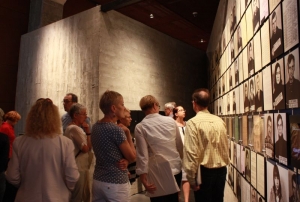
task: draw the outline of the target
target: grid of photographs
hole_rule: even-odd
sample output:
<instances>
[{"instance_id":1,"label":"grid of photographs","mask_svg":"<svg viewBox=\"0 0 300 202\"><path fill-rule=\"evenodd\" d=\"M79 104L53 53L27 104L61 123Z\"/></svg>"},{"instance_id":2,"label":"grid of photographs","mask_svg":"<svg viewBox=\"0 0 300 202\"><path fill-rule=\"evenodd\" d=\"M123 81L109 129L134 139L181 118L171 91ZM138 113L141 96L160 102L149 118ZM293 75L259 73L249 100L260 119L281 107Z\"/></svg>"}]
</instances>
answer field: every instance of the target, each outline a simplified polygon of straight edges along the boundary
<instances>
[{"instance_id":1,"label":"grid of photographs","mask_svg":"<svg viewBox=\"0 0 300 202\"><path fill-rule=\"evenodd\" d=\"M225 21L225 26L214 54L214 63L211 62L209 73L211 77L209 85L212 94L211 103L211 111L224 119L228 130L230 154L231 159L227 179L239 201L300 201L300 102L299 31L299 0L234 0L228 1L227 8L228 16Z\"/></svg>"}]
</instances>

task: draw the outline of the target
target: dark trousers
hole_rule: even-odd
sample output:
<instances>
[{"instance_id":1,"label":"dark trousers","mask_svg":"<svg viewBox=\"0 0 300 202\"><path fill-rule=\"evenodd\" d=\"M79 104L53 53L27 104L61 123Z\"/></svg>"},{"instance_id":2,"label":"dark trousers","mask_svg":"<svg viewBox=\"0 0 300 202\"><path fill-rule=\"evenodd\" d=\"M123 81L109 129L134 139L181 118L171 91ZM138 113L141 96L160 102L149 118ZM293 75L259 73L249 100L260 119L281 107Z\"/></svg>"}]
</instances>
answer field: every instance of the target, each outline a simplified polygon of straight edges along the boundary
<instances>
[{"instance_id":1,"label":"dark trousers","mask_svg":"<svg viewBox=\"0 0 300 202\"><path fill-rule=\"evenodd\" d=\"M150 197L150 201L153 202L179 202L179 197L178 192L172 194L156 197ZM180 187L181 183L182 176L182 172L178 173L180 174L174 175L174 176L178 186Z\"/></svg>"},{"instance_id":2,"label":"dark trousers","mask_svg":"<svg viewBox=\"0 0 300 202\"><path fill-rule=\"evenodd\" d=\"M212 169L205 168L204 166L201 166L201 171L202 183L200 186L200 190L194 192L195 200L195 202L223 202L224 194L225 183L226 179L227 169L228 168L224 167Z\"/></svg>"}]
</instances>

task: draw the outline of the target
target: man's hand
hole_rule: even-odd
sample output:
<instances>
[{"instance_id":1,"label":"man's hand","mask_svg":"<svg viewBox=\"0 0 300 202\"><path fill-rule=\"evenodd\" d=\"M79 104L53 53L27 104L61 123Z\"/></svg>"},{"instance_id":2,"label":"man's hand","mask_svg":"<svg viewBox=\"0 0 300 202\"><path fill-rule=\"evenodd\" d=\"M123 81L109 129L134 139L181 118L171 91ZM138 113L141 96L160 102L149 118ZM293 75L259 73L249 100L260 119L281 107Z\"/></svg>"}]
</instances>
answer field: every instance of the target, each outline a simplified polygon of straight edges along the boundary
<instances>
[{"instance_id":1,"label":"man's hand","mask_svg":"<svg viewBox=\"0 0 300 202\"><path fill-rule=\"evenodd\" d=\"M147 179L147 173L143 173L145 174L141 174L140 177L141 181L144 186L146 190L147 191L152 194L154 193L155 190L156 192L156 187L153 183L149 183Z\"/></svg>"},{"instance_id":2,"label":"man's hand","mask_svg":"<svg viewBox=\"0 0 300 202\"><path fill-rule=\"evenodd\" d=\"M126 159L122 159L117 163L117 167L122 170L126 170L129 163Z\"/></svg>"}]
</instances>

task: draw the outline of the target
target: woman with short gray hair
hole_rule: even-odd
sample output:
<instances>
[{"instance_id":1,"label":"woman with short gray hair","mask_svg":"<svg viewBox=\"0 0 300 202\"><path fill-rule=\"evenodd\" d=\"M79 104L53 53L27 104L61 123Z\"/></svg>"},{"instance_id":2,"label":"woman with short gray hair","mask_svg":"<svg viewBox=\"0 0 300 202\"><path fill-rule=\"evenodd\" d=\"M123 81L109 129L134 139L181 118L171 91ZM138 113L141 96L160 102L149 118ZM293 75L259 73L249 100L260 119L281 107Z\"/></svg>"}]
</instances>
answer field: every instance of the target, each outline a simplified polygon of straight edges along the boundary
<instances>
[{"instance_id":1,"label":"woman with short gray hair","mask_svg":"<svg viewBox=\"0 0 300 202\"><path fill-rule=\"evenodd\" d=\"M87 117L87 111L86 107L78 103L74 103L69 110L69 114L72 119L72 121L66 129L64 135L69 138L73 141L75 147L74 154L76 162L80 175L80 177L72 193L70 202L85 201L90 201L89 173L89 170L91 162L91 158L89 158L93 155L89 152L92 148L91 143L91 137L90 139L91 132L88 125L85 121Z\"/></svg>"}]
</instances>

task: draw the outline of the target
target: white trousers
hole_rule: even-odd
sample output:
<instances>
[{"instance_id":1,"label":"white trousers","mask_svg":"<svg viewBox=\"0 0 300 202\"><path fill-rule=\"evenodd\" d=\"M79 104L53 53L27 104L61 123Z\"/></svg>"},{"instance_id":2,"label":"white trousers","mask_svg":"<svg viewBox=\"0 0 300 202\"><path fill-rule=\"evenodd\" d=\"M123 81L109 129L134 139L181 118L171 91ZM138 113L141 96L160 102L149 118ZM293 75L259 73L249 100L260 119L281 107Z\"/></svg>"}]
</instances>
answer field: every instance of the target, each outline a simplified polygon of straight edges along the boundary
<instances>
[{"instance_id":1,"label":"white trousers","mask_svg":"<svg viewBox=\"0 0 300 202\"><path fill-rule=\"evenodd\" d=\"M103 182L95 180L93 180L92 193L92 202L130 202L130 192L131 186L129 182L124 184L116 184Z\"/></svg>"}]
</instances>

